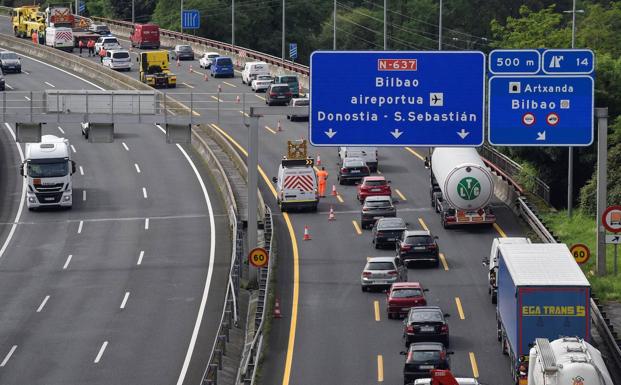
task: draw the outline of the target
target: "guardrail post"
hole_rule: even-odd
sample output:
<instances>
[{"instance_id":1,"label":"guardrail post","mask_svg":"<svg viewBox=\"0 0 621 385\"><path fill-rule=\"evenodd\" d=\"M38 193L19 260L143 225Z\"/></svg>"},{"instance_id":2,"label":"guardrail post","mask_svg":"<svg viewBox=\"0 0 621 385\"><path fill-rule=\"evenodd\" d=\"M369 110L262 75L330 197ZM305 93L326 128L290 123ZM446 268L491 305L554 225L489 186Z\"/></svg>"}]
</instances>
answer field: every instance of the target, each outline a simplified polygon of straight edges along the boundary
<instances>
[{"instance_id":1,"label":"guardrail post","mask_svg":"<svg viewBox=\"0 0 621 385\"><path fill-rule=\"evenodd\" d=\"M222 370L223 365L222 360L222 350L220 349L216 349L215 351L215 355L216 353L218 363L217 366L219 370Z\"/></svg>"},{"instance_id":2,"label":"guardrail post","mask_svg":"<svg viewBox=\"0 0 621 385\"><path fill-rule=\"evenodd\" d=\"M220 340L221 350L223 355L226 356L226 345L227 339L228 341L227 335L222 334L218 336L219 342Z\"/></svg>"}]
</instances>

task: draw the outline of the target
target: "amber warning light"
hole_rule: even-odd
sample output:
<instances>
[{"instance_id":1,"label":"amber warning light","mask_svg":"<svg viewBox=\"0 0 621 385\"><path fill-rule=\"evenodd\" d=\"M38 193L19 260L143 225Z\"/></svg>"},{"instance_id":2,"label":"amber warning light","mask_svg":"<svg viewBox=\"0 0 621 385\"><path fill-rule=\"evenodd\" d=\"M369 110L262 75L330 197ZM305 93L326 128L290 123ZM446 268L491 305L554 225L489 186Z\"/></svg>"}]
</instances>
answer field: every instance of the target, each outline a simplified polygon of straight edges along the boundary
<instances>
[{"instance_id":1,"label":"amber warning light","mask_svg":"<svg viewBox=\"0 0 621 385\"><path fill-rule=\"evenodd\" d=\"M378 59L378 71L417 71L417 59Z\"/></svg>"}]
</instances>

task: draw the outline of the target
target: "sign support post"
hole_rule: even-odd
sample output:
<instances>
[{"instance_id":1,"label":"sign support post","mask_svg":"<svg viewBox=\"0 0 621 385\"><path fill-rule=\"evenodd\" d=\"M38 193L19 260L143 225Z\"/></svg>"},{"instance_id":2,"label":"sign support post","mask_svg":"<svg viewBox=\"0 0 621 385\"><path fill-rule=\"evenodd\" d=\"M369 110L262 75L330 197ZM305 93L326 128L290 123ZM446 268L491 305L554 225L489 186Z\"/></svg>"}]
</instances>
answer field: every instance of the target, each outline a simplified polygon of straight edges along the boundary
<instances>
[{"instance_id":1,"label":"sign support post","mask_svg":"<svg viewBox=\"0 0 621 385\"><path fill-rule=\"evenodd\" d=\"M258 195L258 147L259 143L258 138L259 116L251 115L249 128L248 153L247 161L248 175L248 197L247 218L248 224L247 228L248 232L247 237L249 248L254 248L258 246L257 242L258 220ZM258 268L249 265L249 281L253 282L257 281L258 275Z\"/></svg>"},{"instance_id":2,"label":"sign support post","mask_svg":"<svg viewBox=\"0 0 621 385\"><path fill-rule=\"evenodd\" d=\"M599 276L603 276L607 273L606 260L606 246L605 237L606 233L603 224L598 223L603 214L607 204L607 130L608 108L596 108L595 113L598 124L597 178L597 215L596 219L597 233L597 250L596 248L597 257L596 261L597 273Z\"/></svg>"}]
</instances>

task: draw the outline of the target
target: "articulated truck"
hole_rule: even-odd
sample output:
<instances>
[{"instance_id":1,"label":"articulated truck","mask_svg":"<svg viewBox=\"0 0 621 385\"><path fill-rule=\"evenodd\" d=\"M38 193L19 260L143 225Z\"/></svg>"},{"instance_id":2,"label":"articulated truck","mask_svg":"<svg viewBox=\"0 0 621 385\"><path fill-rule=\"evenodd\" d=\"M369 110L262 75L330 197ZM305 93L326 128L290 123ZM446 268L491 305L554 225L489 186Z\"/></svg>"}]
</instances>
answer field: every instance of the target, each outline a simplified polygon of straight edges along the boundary
<instances>
[{"instance_id":1,"label":"articulated truck","mask_svg":"<svg viewBox=\"0 0 621 385\"><path fill-rule=\"evenodd\" d=\"M443 228L460 225L473 224L493 224L496 219L491 209L488 205L493 195L494 190L493 177L474 148L450 148L436 147L433 151L431 158L426 160L425 166L430 169L430 192L431 204L440 215Z\"/></svg>"},{"instance_id":2,"label":"articulated truck","mask_svg":"<svg viewBox=\"0 0 621 385\"><path fill-rule=\"evenodd\" d=\"M20 169L20 174L27 179L27 208L31 210L42 207L59 207L72 208L72 175L75 171L75 162L71 160L71 152L68 140L51 135L42 135L40 143L27 143L25 147L25 160Z\"/></svg>"},{"instance_id":3,"label":"articulated truck","mask_svg":"<svg viewBox=\"0 0 621 385\"><path fill-rule=\"evenodd\" d=\"M501 344L503 353L509 355L511 364L511 372L516 385L526 385L529 368L529 352L537 338L557 339L564 337L576 337L588 341L590 337L590 284L565 244L534 244L502 244L498 245L497 308L497 337Z\"/></svg>"}]
</instances>

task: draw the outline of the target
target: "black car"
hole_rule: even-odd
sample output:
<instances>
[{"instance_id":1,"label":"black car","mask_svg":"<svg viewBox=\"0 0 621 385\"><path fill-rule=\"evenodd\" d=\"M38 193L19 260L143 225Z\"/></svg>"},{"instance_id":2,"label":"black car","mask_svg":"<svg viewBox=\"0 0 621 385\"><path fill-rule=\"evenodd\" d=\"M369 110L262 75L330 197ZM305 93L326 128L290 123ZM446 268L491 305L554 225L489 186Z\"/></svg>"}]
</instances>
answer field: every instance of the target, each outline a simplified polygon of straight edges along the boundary
<instances>
[{"instance_id":1,"label":"black car","mask_svg":"<svg viewBox=\"0 0 621 385\"><path fill-rule=\"evenodd\" d=\"M4 91L6 86L5 83L5 78L2 70L0 68L0 91Z\"/></svg>"},{"instance_id":2,"label":"black car","mask_svg":"<svg viewBox=\"0 0 621 385\"><path fill-rule=\"evenodd\" d=\"M177 59L182 60L188 59L190 60L194 60L195 56L192 47L189 45L176 45L174 49L175 55Z\"/></svg>"},{"instance_id":3,"label":"black car","mask_svg":"<svg viewBox=\"0 0 621 385\"><path fill-rule=\"evenodd\" d=\"M360 158L345 158L338 172L337 179L341 185L342 185L348 182L352 182L361 181L365 177L370 175L370 170L364 161Z\"/></svg>"},{"instance_id":4,"label":"black car","mask_svg":"<svg viewBox=\"0 0 621 385\"><path fill-rule=\"evenodd\" d=\"M443 313L440 307L436 306L419 306L411 308L404 322L404 328L403 337L407 348L412 342L440 342L447 347L449 346L449 328L446 319L450 314Z\"/></svg>"},{"instance_id":5,"label":"black car","mask_svg":"<svg viewBox=\"0 0 621 385\"><path fill-rule=\"evenodd\" d=\"M447 350L441 343L427 342L422 343L414 343L410 345L407 352L403 351L400 353L406 356L404 367L404 385L412 384L417 379L431 377L431 369L450 369L450 365L448 356L454 353Z\"/></svg>"},{"instance_id":6,"label":"black car","mask_svg":"<svg viewBox=\"0 0 621 385\"><path fill-rule=\"evenodd\" d=\"M266 93L265 101L267 105L271 105L280 104L285 105L289 104L292 98L292 93L288 85L280 83L282 84L272 84L267 88Z\"/></svg>"},{"instance_id":7,"label":"black car","mask_svg":"<svg viewBox=\"0 0 621 385\"><path fill-rule=\"evenodd\" d=\"M21 73L21 59L15 52L5 51L0 53L0 66L4 74L5 73L10 72L14 72Z\"/></svg>"},{"instance_id":8,"label":"black car","mask_svg":"<svg viewBox=\"0 0 621 385\"><path fill-rule=\"evenodd\" d=\"M396 252L406 266L412 263L419 262L431 262L436 268L439 264L439 248L436 240L439 238L436 236L432 236L430 232L426 230L417 230L415 231L405 231L396 244Z\"/></svg>"},{"instance_id":9,"label":"black car","mask_svg":"<svg viewBox=\"0 0 621 385\"><path fill-rule=\"evenodd\" d=\"M373 229L373 238L372 242L377 250L383 247L393 248L395 244L401 237L403 233L408 228L406 223L402 218L398 218L382 218L375 222Z\"/></svg>"},{"instance_id":10,"label":"black car","mask_svg":"<svg viewBox=\"0 0 621 385\"><path fill-rule=\"evenodd\" d=\"M396 209L393 204L391 196L371 196L366 198L361 211L361 228L368 228L374 225L375 221L381 218L388 217L396 217Z\"/></svg>"}]
</instances>

